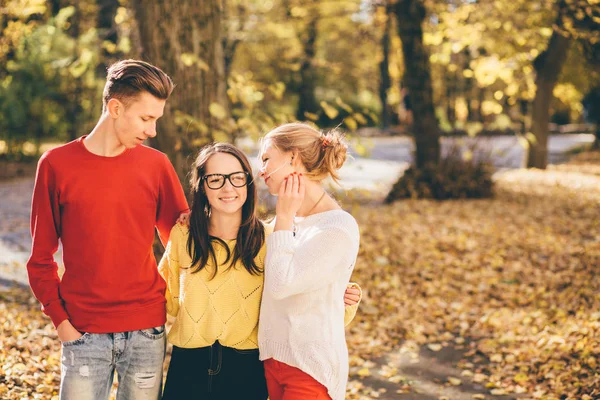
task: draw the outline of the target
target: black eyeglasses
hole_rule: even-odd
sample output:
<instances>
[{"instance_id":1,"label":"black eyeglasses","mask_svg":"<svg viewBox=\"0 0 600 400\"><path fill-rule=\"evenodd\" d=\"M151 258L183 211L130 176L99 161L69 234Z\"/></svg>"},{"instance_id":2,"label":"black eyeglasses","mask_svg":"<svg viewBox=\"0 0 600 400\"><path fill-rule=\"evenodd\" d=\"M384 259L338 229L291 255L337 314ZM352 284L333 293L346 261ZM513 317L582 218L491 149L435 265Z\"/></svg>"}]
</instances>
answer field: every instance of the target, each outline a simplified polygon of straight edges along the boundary
<instances>
[{"instance_id":1,"label":"black eyeglasses","mask_svg":"<svg viewBox=\"0 0 600 400\"><path fill-rule=\"evenodd\" d=\"M230 180L229 181L233 187L240 188L246 186L248 183L248 172L235 172L227 175L221 174L215 174L205 175L202 179L206 181L207 185L210 189L216 190L222 188L224 185L226 180Z\"/></svg>"}]
</instances>

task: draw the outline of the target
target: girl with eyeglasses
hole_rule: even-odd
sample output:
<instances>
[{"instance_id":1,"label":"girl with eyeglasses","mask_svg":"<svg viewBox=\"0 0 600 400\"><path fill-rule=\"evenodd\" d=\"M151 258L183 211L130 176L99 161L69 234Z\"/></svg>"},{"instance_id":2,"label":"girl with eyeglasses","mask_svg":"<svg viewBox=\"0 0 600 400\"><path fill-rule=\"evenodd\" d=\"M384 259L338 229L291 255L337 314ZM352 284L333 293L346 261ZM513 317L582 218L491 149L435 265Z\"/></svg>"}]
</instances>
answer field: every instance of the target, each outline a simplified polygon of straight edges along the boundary
<instances>
[{"instance_id":1,"label":"girl with eyeglasses","mask_svg":"<svg viewBox=\"0 0 600 400\"><path fill-rule=\"evenodd\" d=\"M158 269L167 283L166 297L168 314L176 318L168 334L168 339L173 348L163 396L165 400L198 398L215 400L236 399L263 400L268 397L263 364L259 359L258 346L258 326L260 306L263 293L267 230L256 215L257 191L249 161L241 151L231 144L217 143L203 147L195 162L191 174L192 203L189 224L178 224L173 227L168 245ZM356 312L357 304L347 307L347 320L351 320ZM341 293L340 298L354 296Z\"/></svg>"}]
</instances>

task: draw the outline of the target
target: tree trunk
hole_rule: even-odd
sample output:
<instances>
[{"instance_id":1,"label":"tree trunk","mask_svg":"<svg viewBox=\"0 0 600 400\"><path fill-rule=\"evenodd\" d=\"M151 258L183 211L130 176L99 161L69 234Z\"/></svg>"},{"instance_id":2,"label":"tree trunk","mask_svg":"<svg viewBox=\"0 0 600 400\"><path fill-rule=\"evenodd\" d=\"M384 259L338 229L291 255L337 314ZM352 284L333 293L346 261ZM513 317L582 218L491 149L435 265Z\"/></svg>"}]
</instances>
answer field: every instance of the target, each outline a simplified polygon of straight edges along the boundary
<instances>
[{"instance_id":1,"label":"tree trunk","mask_svg":"<svg viewBox=\"0 0 600 400\"><path fill-rule=\"evenodd\" d=\"M311 16L305 32L305 37L302 41L304 45L304 58L301 64L300 71L298 91L299 98L298 102L298 106L296 114L296 119L301 121L306 119L306 113L317 114L320 108L315 96L316 82L316 75L313 63L316 52L316 48L318 15L318 1L313 0L311 4L312 8Z\"/></svg>"},{"instance_id":2,"label":"tree trunk","mask_svg":"<svg viewBox=\"0 0 600 400\"><path fill-rule=\"evenodd\" d=\"M56 16L62 7L63 7L62 2L61 0L49 0L48 3L49 8L52 16Z\"/></svg>"},{"instance_id":3,"label":"tree trunk","mask_svg":"<svg viewBox=\"0 0 600 400\"><path fill-rule=\"evenodd\" d=\"M432 85L430 69L429 54L423 43L423 35L422 24L426 15L426 9L421 0L399 0L395 6L395 12L398 23L398 32L402 42L403 55L405 66L404 81L411 99L413 115L413 131L415 136L416 154L416 167L420 169L429 164L438 164L440 157L440 145L439 140L440 134L439 125L434 110Z\"/></svg>"},{"instance_id":4,"label":"tree trunk","mask_svg":"<svg viewBox=\"0 0 600 400\"><path fill-rule=\"evenodd\" d=\"M536 73L536 92L535 97L532 103L532 124L531 131L535 137L535 143L530 143L528 154L527 167L545 169L548 162L548 132L550 117L549 113L550 103L553 97L553 91L558 79L559 74L566 59L568 50L570 43L570 39L562 35L555 29L552 34L547 49L538 56L533 62ZM564 2L561 2L557 24L561 26L561 15L562 7L565 7Z\"/></svg>"},{"instance_id":5,"label":"tree trunk","mask_svg":"<svg viewBox=\"0 0 600 400\"><path fill-rule=\"evenodd\" d=\"M476 113L477 117L476 122L481 122L481 123L485 122L485 117L483 114L483 102L485 101L486 95L486 88L482 88L477 85L476 86L476 90L477 96L476 94L477 99L476 104Z\"/></svg>"},{"instance_id":6,"label":"tree trunk","mask_svg":"<svg viewBox=\"0 0 600 400\"><path fill-rule=\"evenodd\" d=\"M458 78L455 76L451 76L451 79L448 81L447 79L446 96L446 102L447 100L446 109L446 116L449 123L454 127L456 122L456 87L455 82Z\"/></svg>"},{"instance_id":7,"label":"tree trunk","mask_svg":"<svg viewBox=\"0 0 600 400\"><path fill-rule=\"evenodd\" d=\"M82 100L83 85L84 85L82 77L72 77L71 83L72 85L72 90L69 97L69 102L65 105L68 110L67 117L70 123L69 140L74 140L82 134L81 129L81 117L83 113ZM82 14L80 6L78 2L74 2L73 5L75 11L69 20L70 25L66 32L70 36L73 38L76 44L73 49L73 55L74 59L78 59L80 48L78 41L81 34L81 24ZM53 4L53 10L58 9L57 13L61 9L60 5ZM63 4L63 7L67 7L68 5Z\"/></svg>"},{"instance_id":8,"label":"tree trunk","mask_svg":"<svg viewBox=\"0 0 600 400\"><path fill-rule=\"evenodd\" d=\"M100 38L104 41L111 42L115 47L118 43L118 33L117 26L115 19L119 5L119 0L96 0L97 12L96 26L98 29ZM118 52L112 53L103 48L102 51L102 62L97 65L96 75L104 80L106 76L106 68L111 64L121 58L121 54Z\"/></svg>"},{"instance_id":9,"label":"tree trunk","mask_svg":"<svg viewBox=\"0 0 600 400\"><path fill-rule=\"evenodd\" d=\"M229 120L227 115L219 119L209 113L210 104L216 103L228 112L224 66L224 58L221 35L222 9L220 0L165 0L158 2L146 2L142 0L134 0L133 3L139 28L143 58L162 69L170 75L176 85L175 89L165 108L164 116L158 122L158 133L154 145L169 157L183 183L191 162L188 158L202 143L212 140L212 134L222 126L220 122Z\"/></svg>"},{"instance_id":10,"label":"tree trunk","mask_svg":"<svg viewBox=\"0 0 600 400\"><path fill-rule=\"evenodd\" d=\"M392 16L391 10L388 4L386 7L386 15L387 17L382 39L382 48L383 58L379 65L380 73L380 77L379 92L382 109L381 115L382 127L383 129L387 129L390 125L391 117L387 97L388 91L391 86L391 81L389 71L389 57L391 40L390 39L390 35Z\"/></svg>"},{"instance_id":11,"label":"tree trunk","mask_svg":"<svg viewBox=\"0 0 600 400\"><path fill-rule=\"evenodd\" d=\"M448 121L454 130L457 119L456 113L456 109L457 99L459 95L460 86L462 74L458 75L456 72L449 71L445 73L450 76L450 81L447 81L447 117Z\"/></svg>"},{"instance_id":12,"label":"tree trunk","mask_svg":"<svg viewBox=\"0 0 600 400\"><path fill-rule=\"evenodd\" d=\"M474 90L473 78L465 78L465 87L464 94L467 112L466 122L474 122L474 114L472 104L472 98Z\"/></svg>"},{"instance_id":13,"label":"tree trunk","mask_svg":"<svg viewBox=\"0 0 600 400\"><path fill-rule=\"evenodd\" d=\"M521 122L521 132L524 136L527 132L527 122L529 111L529 102L526 100L520 100L519 103L519 107Z\"/></svg>"},{"instance_id":14,"label":"tree trunk","mask_svg":"<svg viewBox=\"0 0 600 400\"><path fill-rule=\"evenodd\" d=\"M237 5L238 20L240 20L239 25L240 27L238 32L228 31L223 40L224 64L225 78L226 82L230 76L232 66L237 48L242 41L240 38L240 34L245 30L248 17L248 12L246 4L241 3ZM227 7L231 7L231 5L227 4L225 0L222 0L223 8L222 20L226 21L230 18Z\"/></svg>"}]
</instances>

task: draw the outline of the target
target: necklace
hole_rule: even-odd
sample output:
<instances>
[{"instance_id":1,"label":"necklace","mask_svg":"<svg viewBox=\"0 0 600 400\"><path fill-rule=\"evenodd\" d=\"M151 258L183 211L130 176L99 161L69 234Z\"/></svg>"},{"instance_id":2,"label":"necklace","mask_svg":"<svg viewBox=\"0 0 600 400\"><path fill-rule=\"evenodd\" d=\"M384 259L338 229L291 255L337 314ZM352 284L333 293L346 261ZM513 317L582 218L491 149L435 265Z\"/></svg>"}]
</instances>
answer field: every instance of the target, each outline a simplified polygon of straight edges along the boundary
<instances>
[{"instance_id":1,"label":"necklace","mask_svg":"<svg viewBox=\"0 0 600 400\"><path fill-rule=\"evenodd\" d=\"M326 192L324 191L320 198L317 201L311 209L307 212L305 216L309 216L310 214L317 206L325 196L326 194Z\"/></svg>"},{"instance_id":2,"label":"necklace","mask_svg":"<svg viewBox=\"0 0 600 400\"><path fill-rule=\"evenodd\" d=\"M320 198L317 201L310 210L306 213L305 217L306 217L310 215L310 214L317 206L322 200L325 197L326 193L325 191L324 191ZM297 226L295 222L294 221L292 228L293 236L296 236L297 230ZM305 218L304 217L300 217L303 218Z\"/></svg>"}]
</instances>

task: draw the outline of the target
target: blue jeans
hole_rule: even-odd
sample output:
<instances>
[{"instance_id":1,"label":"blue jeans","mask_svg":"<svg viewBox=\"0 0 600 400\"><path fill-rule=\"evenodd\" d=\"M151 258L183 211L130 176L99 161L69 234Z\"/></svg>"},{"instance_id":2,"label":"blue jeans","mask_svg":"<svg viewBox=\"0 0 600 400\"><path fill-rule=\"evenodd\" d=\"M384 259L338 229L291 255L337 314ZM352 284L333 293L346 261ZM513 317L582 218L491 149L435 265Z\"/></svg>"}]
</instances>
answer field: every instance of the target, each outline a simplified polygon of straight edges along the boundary
<instances>
[{"instance_id":1,"label":"blue jeans","mask_svg":"<svg viewBox=\"0 0 600 400\"><path fill-rule=\"evenodd\" d=\"M160 400L162 384L163 367L166 345L165 326L160 327L128 332L104 334L94 334L86 333L80 338L74 341L62 343L62 350L60 400L108 400L116 369L119 384L117 395L117 400Z\"/></svg>"}]
</instances>

